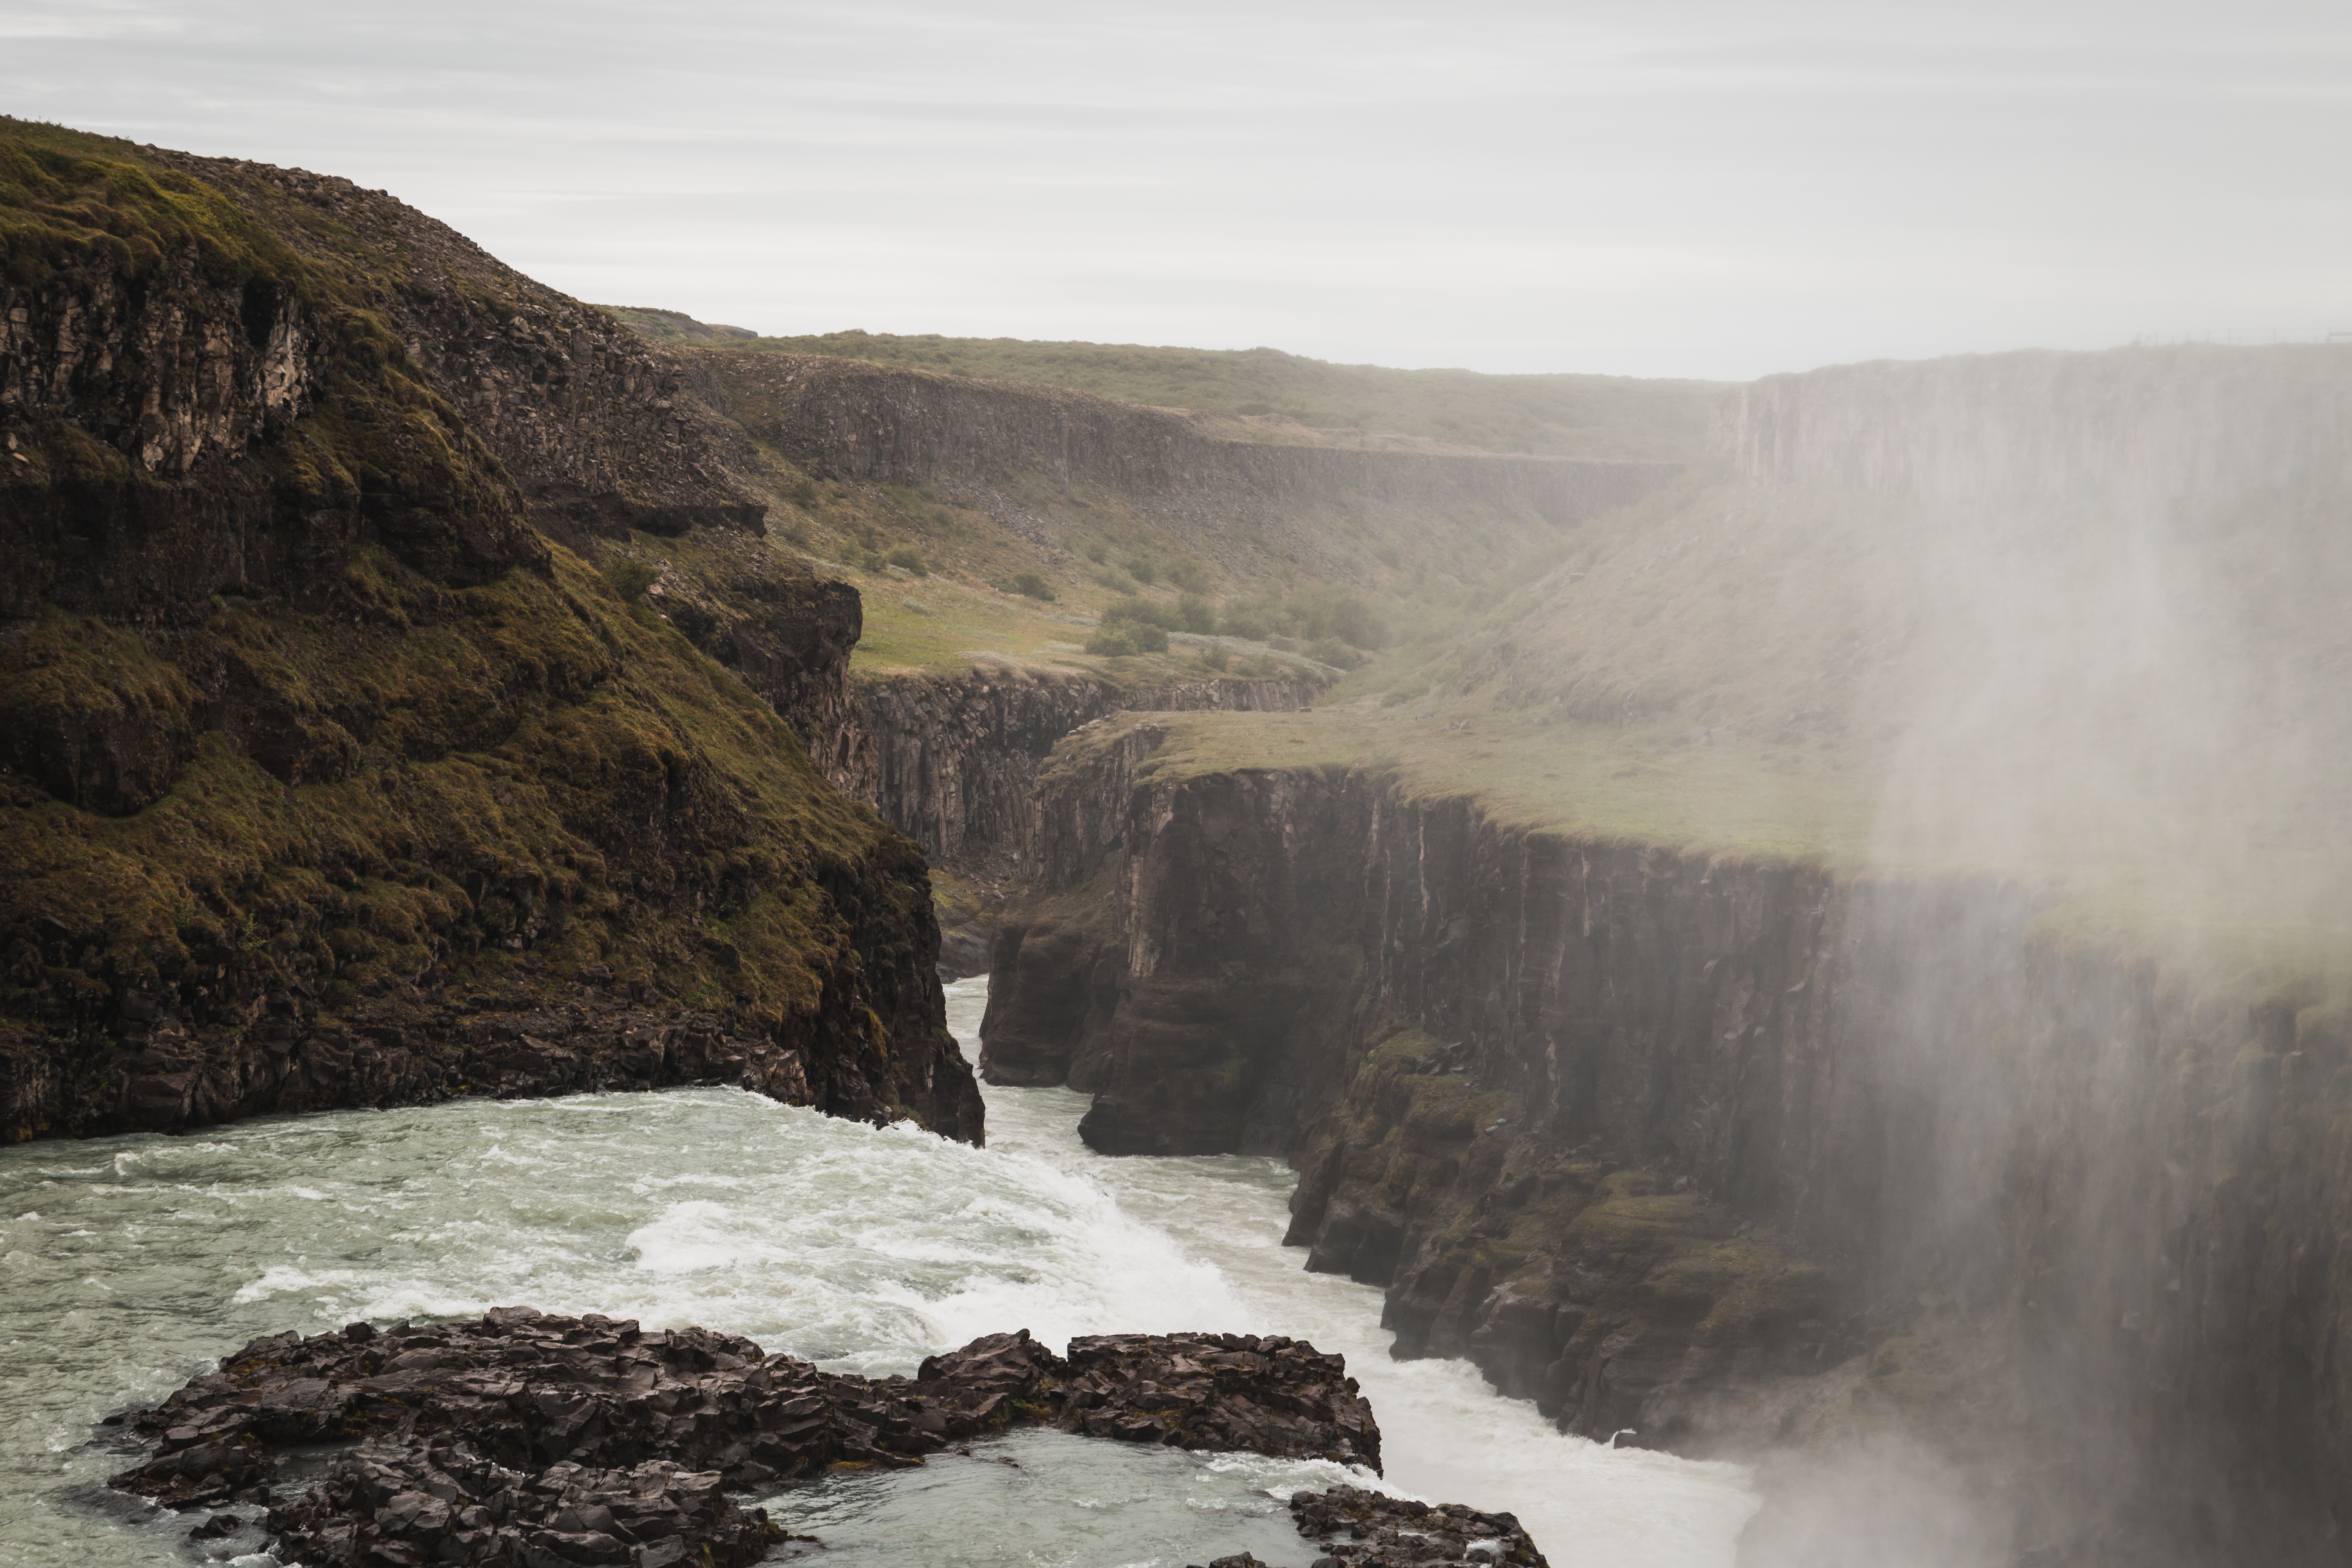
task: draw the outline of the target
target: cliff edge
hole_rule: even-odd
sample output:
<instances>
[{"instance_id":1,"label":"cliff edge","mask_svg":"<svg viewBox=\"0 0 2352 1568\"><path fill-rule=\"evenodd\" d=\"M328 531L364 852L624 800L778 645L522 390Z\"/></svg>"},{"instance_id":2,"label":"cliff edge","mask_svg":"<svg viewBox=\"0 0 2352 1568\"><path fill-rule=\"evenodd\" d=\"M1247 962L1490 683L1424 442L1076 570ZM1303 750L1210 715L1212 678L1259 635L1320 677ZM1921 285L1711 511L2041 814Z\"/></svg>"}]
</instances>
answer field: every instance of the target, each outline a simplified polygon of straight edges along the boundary
<instances>
[{"instance_id":1,"label":"cliff edge","mask_svg":"<svg viewBox=\"0 0 2352 1568\"><path fill-rule=\"evenodd\" d=\"M710 435L677 405L677 368L601 314L527 281L423 215L349 182L10 122L0 128L1 537L14 568L0 589L0 1124L8 1138L176 1128L267 1110L684 1082L731 1082L844 1115L910 1116L953 1137L980 1137L980 1100L943 1025L926 869L915 847L829 788L775 711L572 549L604 530L756 529L764 505L730 484ZM786 627L821 592L804 572L769 595Z\"/></svg>"}]
</instances>

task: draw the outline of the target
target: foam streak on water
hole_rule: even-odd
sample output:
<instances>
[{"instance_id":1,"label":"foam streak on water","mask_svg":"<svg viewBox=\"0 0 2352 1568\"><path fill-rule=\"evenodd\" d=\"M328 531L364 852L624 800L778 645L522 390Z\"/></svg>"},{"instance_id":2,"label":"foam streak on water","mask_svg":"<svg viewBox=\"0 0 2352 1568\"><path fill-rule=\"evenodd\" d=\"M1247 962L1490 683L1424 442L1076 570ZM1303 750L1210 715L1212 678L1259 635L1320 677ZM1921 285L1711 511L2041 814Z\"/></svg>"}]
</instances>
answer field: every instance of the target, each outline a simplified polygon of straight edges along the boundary
<instances>
[{"instance_id":1,"label":"foam streak on water","mask_svg":"<svg viewBox=\"0 0 2352 1568\"><path fill-rule=\"evenodd\" d=\"M0 1152L0 1565L191 1563L183 1520L127 1526L72 1503L68 1495L125 1462L89 1445L94 1419L131 1400L156 1398L253 1333L471 1313L506 1303L728 1330L844 1370L886 1374L983 1332L1024 1326L1057 1348L1071 1335L1116 1330L1286 1331L1347 1355L1382 1422L1391 1484L1421 1495L1515 1510L1562 1568L1724 1568L1752 1500L1739 1471L1567 1439L1455 1363L1391 1363L1375 1289L1300 1270L1301 1253L1278 1247L1293 1173L1260 1159L1101 1160L1075 1138L1083 1099L1066 1091L991 1089L989 1149L976 1151L911 1130L862 1128L730 1090L600 1096L266 1120L191 1136L32 1144ZM1178 1563L1246 1547L1285 1562L1287 1526L1264 1489L1328 1483L1332 1468L1192 1458L1031 1433L909 1479L847 1479L776 1502L853 1562ZM950 1023L971 1050L985 982L950 987Z\"/></svg>"}]
</instances>

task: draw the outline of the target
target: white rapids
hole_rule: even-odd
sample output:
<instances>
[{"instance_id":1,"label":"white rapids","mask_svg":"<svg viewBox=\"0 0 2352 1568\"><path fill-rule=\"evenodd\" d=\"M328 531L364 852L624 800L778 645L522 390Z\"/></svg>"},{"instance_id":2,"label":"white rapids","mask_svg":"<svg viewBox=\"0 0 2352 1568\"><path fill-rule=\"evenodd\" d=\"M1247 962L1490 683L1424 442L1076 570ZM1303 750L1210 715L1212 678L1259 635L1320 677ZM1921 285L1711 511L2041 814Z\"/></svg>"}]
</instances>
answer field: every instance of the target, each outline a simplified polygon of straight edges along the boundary
<instances>
[{"instance_id":1,"label":"white rapids","mask_svg":"<svg viewBox=\"0 0 2352 1568\"><path fill-rule=\"evenodd\" d=\"M1068 1090L990 1089L984 1151L903 1127L872 1130L728 1089L604 1095L270 1119L177 1138L138 1136L0 1150L0 1566L200 1563L207 1549L182 1542L191 1520L124 1512L94 1485L128 1458L93 1441L93 1421L131 1401L155 1399L254 1333L477 1313L501 1303L719 1328L843 1370L887 1374L985 1332L1024 1327L1057 1349L1072 1335L1122 1330L1284 1332L1346 1355L1381 1420L1390 1489L1517 1513L1559 1568L1730 1568L1737 1534L1756 1505L1745 1470L1566 1437L1459 1362L1392 1362L1378 1289L1303 1271L1301 1252L1280 1247L1294 1173L1269 1158L1100 1158L1076 1138L1086 1098ZM1246 1549L1284 1568L1309 1560L1274 1498L1348 1477L1335 1466L1172 1453L1028 1432L895 1476L850 1475L762 1500L794 1531L820 1535L841 1563L1171 1568ZM949 986L949 1023L973 1055L986 982Z\"/></svg>"}]
</instances>

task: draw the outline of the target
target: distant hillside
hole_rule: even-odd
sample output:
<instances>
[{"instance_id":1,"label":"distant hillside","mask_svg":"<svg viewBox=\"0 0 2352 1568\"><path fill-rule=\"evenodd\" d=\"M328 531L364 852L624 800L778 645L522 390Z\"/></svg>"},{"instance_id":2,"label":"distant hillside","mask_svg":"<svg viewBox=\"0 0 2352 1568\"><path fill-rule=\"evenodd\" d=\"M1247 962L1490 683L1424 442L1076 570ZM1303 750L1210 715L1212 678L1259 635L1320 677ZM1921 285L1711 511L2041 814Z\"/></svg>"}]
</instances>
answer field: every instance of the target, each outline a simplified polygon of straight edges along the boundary
<instances>
[{"instance_id":1,"label":"distant hillside","mask_svg":"<svg viewBox=\"0 0 2352 1568\"><path fill-rule=\"evenodd\" d=\"M701 322L681 312L646 307L599 307L646 338L665 342L698 344L757 342L760 336L754 330L725 324Z\"/></svg>"},{"instance_id":2,"label":"distant hillside","mask_svg":"<svg viewBox=\"0 0 2352 1568\"><path fill-rule=\"evenodd\" d=\"M1580 374L1492 375L1464 370L1402 370L1367 365L1337 365L1266 348L1230 351L1133 345L874 334L860 331L792 337L760 337L739 328L710 326L679 313L646 308L604 307L640 333L660 342L787 350L964 375L1046 384L1142 405L1244 415L1282 414L1307 426L1398 432L1486 450L1552 456L1680 459L1696 456L1705 443L1707 410L1718 384Z\"/></svg>"}]
</instances>

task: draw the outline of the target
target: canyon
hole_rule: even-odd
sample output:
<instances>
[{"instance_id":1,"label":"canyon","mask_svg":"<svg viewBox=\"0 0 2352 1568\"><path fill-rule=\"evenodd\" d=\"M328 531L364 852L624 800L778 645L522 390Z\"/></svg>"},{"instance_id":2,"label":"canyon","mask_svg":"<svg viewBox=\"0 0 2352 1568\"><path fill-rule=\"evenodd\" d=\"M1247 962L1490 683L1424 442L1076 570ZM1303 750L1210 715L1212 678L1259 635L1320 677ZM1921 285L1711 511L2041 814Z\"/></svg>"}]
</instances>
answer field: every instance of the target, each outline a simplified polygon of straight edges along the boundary
<instances>
[{"instance_id":1,"label":"canyon","mask_svg":"<svg viewBox=\"0 0 2352 1568\"><path fill-rule=\"evenodd\" d=\"M1685 464L1230 440L1183 411L768 350L648 343L383 194L301 172L18 127L9 166L31 229L0 280L0 538L19 567L1 588L0 1137L173 1131L270 1112L723 1083L850 1120L983 1138L979 1086L944 1028L940 973L990 973L981 1075L1091 1094L1081 1135L1106 1154L1279 1156L1299 1171L1289 1236L1310 1268L1382 1287L1399 1357L1461 1357L1570 1432L1764 1464L1749 1563L1855 1562L1945 1507L1969 1521L1919 1563L2337 1562L2352 1438L2346 1350L2352 1036L2341 966L2343 838L2324 797L2343 742L2340 510L2352 490L2352 353L2331 347L2012 355L1774 376L1723 397L1708 452ZM1471 552L1550 551L1539 572L1472 598L1484 621L1346 682L1293 662L1253 673L981 650L861 664L870 605L769 521L819 480L842 516L923 496L1066 586L1086 571L1076 531L1106 516L1227 584L1381 584ZM2003 859L1934 815L1981 776L1988 799L2132 731L2117 691L2169 658L2220 670L2132 700L2174 712L2135 793L2091 778L2083 799L2183 818L2133 863L2200 940L2081 912L2050 859ZM1534 820L1509 793L1543 743L1624 749L1627 798L1669 795L1705 755L1809 760L1794 785L1759 766L1736 793L1848 798L1852 852L1743 842L1727 806L1695 829ZM1840 641L1802 589L1876 552L1928 565L1906 590L1976 613L1944 623L1904 599ZM1300 762L1269 734L1360 731L1478 735L1481 752L1433 771L1351 741ZM1826 497L1846 510L1748 554L1728 520ZM1822 641L1819 671L1730 623L1738 592ZM941 940L935 869L1008 891ZM2021 676L1926 700L1906 658L1973 673L2004 655ZM1810 1500L1895 1451L1872 1501L1822 1521ZM2017 613L2001 574L2017 559L2065 590ZM2093 642L2160 651L2069 688ZM2035 852L2071 844L2067 822L2013 829Z\"/></svg>"},{"instance_id":2,"label":"canyon","mask_svg":"<svg viewBox=\"0 0 2352 1568\"><path fill-rule=\"evenodd\" d=\"M1018 898L997 931L981 1071L992 1082L1070 1085L1094 1095L1082 1134L1106 1153L1278 1153L1300 1169L1290 1239L1320 1268L1384 1286L1398 1355L1462 1356L1573 1431L1704 1454L1774 1455L1742 1561L1866 1561L1894 1540L1920 1562L2332 1561L2351 1414L2341 1376L2346 1261L2336 1231L2352 1178L2333 1132L2352 1094L2341 965L2308 964L2251 970L2216 931L2188 945L2058 915L2048 887L1996 863L1935 873L1524 823L1484 796L1474 767L1417 773L1375 760L1285 766L1263 727L1234 737L1201 717L1125 715L1073 735L1041 772ZM1761 485L1864 483L1939 511L1990 492L2162 515L2192 536L2233 506L2316 517L2342 504L2348 356L2277 350L2229 359L2211 385L2196 356L2028 356L1771 377L1725 407L1721 455ZM2306 918L2299 862L2341 858L2322 816L2294 850L2236 868L2272 888L2280 919ZM1891 1459L1824 1525L1804 1493L1872 1450L1925 1452L1932 1500ZM1549 692L1507 687L1473 722L1549 721ZM2341 728L2325 696L2301 685L2306 742ZM1922 1540L1937 1508L1967 1521L1940 1543ZM1873 1509L1916 1515L1874 1535Z\"/></svg>"}]
</instances>

